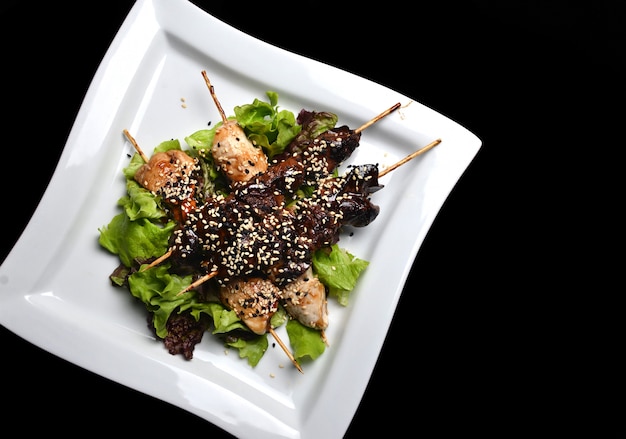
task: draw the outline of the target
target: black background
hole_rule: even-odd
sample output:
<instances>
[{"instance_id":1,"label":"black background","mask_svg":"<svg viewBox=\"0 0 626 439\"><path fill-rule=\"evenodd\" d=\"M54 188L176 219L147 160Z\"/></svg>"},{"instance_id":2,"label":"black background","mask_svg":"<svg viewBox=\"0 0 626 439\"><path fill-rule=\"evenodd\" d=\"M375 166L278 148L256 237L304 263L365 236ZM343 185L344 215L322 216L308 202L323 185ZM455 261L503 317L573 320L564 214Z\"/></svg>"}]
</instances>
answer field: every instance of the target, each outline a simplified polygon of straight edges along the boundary
<instances>
[{"instance_id":1,"label":"black background","mask_svg":"<svg viewBox=\"0 0 626 439\"><path fill-rule=\"evenodd\" d=\"M608 432L615 426L623 435L623 410L613 401L623 401L623 326L619 308L621 244L620 175L626 57L623 46L625 19L618 2L593 2L586 6L563 1L468 1L401 4L327 3L238 3L222 1L194 1L206 11L262 40L363 76L405 94L465 126L484 141L481 150L444 205L419 252L370 383L346 436L353 439L374 431L428 437L474 434L484 437L509 437L524 434L562 435L566 430L593 427ZM92 77L133 2L81 3L4 1L1 7L2 76L4 89L4 232L1 239L3 261L25 226L48 183ZM160 433L164 427L209 437L229 437L223 431L180 409L107 380L53 356L0 327L3 387L1 420L17 422L30 433Z\"/></svg>"}]
</instances>

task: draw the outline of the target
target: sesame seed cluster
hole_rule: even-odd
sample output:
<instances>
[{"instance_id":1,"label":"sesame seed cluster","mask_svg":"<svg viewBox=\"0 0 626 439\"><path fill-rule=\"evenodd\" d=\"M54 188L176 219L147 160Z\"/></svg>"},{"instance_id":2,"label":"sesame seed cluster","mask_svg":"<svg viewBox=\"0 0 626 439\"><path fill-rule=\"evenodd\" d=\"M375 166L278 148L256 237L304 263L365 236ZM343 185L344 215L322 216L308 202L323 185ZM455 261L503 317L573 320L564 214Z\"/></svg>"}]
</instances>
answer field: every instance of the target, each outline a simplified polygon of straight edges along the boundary
<instances>
[{"instance_id":1,"label":"sesame seed cluster","mask_svg":"<svg viewBox=\"0 0 626 439\"><path fill-rule=\"evenodd\" d=\"M258 190L251 194L247 189L238 190L225 197L221 196L211 200L188 214L184 227L175 230L172 249L175 258L186 259L193 265L202 266L209 272L216 271L220 274L215 278L221 283L226 283L235 278L261 275L270 278L276 285L283 285L303 273L310 266L313 251L338 241L340 228L345 225L365 226L377 216L379 210L367 198L370 182L375 182L377 169L365 165L368 169L353 166L345 176L329 177L320 182L319 187L311 197L300 200L289 206L283 201L274 200L269 206L259 203Z\"/></svg>"},{"instance_id":2,"label":"sesame seed cluster","mask_svg":"<svg viewBox=\"0 0 626 439\"><path fill-rule=\"evenodd\" d=\"M224 298L229 308L233 309L242 320L246 320L270 316L278 310L278 299L280 296L280 290L272 283L259 278L253 278L244 280L240 279L232 282L228 285L228 293L220 296ZM260 331L265 332L262 325Z\"/></svg>"},{"instance_id":3,"label":"sesame seed cluster","mask_svg":"<svg viewBox=\"0 0 626 439\"><path fill-rule=\"evenodd\" d=\"M169 203L175 205L194 197L195 189L198 184L198 180L194 176L200 171L200 167L197 163L197 158L193 167L186 164L174 163L174 165L178 167L178 178L167 178L165 183L160 189L159 194Z\"/></svg>"},{"instance_id":4,"label":"sesame seed cluster","mask_svg":"<svg viewBox=\"0 0 626 439\"><path fill-rule=\"evenodd\" d=\"M242 277L261 276L280 286L287 284L305 272L312 264L312 254L318 249L338 241L341 227L348 224L360 227L368 224L378 215L378 207L369 202L369 194L378 188L378 169L376 165L352 166L344 175L335 177L329 175L358 145L360 135L354 135L346 126L337 130L328 132L275 158L267 171L244 183L233 184L231 193L227 196L219 195L208 199L187 214L186 219L174 233L170 245L173 263L195 272L217 272L216 281L222 285ZM294 193L304 185L316 188L311 196L293 201Z\"/></svg>"}]
</instances>

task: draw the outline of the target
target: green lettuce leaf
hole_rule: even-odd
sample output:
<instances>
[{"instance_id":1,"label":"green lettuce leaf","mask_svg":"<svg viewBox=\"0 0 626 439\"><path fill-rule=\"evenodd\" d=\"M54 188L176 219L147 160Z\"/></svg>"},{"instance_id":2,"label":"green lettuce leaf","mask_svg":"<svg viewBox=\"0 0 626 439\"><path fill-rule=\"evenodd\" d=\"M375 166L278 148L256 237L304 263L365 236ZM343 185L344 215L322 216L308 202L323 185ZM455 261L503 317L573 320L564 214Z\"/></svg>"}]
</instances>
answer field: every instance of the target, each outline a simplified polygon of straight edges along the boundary
<instances>
[{"instance_id":1,"label":"green lettuce leaf","mask_svg":"<svg viewBox=\"0 0 626 439\"><path fill-rule=\"evenodd\" d=\"M269 103L256 99L250 104L241 105L234 108L235 116L239 124L244 130L250 141L257 145L262 147L270 159L275 155L283 152L286 146L299 134L302 127L297 124L295 116L292 112L285 110L280 110L277 104L278 100L278 93L267 90L266 95L271 99Z\"/></svg>"},{"instance_id":2,"label":"green lettuce leaf","mask_svg":"<svg viewBox=\"0 0 626 439\"><path fill-rule=\"evenodd\" d=\"M134 221L141 218L145 218L157 220L166 216L165 212L161 207L159 198L157 197L134 180L129 179L126 186L128 195L124 196L118 201L118 205L122 207L131 221Z\"/></svg>"},{"instance_id":3,"label":"green lettuce leaf","mask_svg":"<svg viewBox=\"0 0 626 439\"><path fill-rule=\"evenodd\" d=\"M162 142L157 145L154 149L154 153L159 152L165 152L171 150L181 150L180 140L176 139L171 139Z\"/></svg>"},{"instance_id":4,"label":"green lettuce leaf","mask_svg":"<svg viewBox=\"0 0 626 439\"><path fill-rule=\"evenodd\" d=\"M167 334L166 323L173 312L181 313L187 310L198 322L202 313L213 316L216 306L221 306L215 303L198 301L196 292L192 290L183 294L179 294L192 283L192 276L179 276L168 272L170 265L165 262L149 269L131 274L128 279L129 289L132 295L140 300L153 315L153 322L156 334L163 339Z\"/></svg>"},{"instance_id":5,"label":"green lettuce leaf","mask_svg":"<svg viewBox=\"0 0 626 439\"><path fill-rule=\"evenodd\" d=\"M243 338L239 338L233 341L227 342L228 346L238 349L240 358L247 358L248 364L253 367L256 366L266 351L269 345L268 341L267 334L263 334L263 335L249 339L244 340Z\"/></svg>"},{"instance_id":6,"label":"green lettuce leaf","mask_svg":"<svg viewBox=\"0 0 626 439\"><path fill-rule=\"evenodd\" d=\"M178 308L182 310L189 307L195 293L190 293L179 295L178 294L191 284L191 275L184 277L168 274L169 264L162 264L144 271L139 271L130 275L128 279L129 289L132 295L142 301L148 310L153 313L153 322L156 332L159 337L164 338L167 334L166 323L171 313Z\"/></svg>"},{"instance_id":7,"label":"green lettuce leaf","mask_svg":"<svg viewBox=\"0 0 626 439\"><path fill-rule=\"evenodd\" d=\"M314 253L312 261L314 270L321 282L325 284L329 289L329 296L336 297L337 301L342 305L347 307L349 300L349 294L353 290L362 271L366 269L370 262L357 258L346 250L341 248L337 244L331 245L330 252L322 249Z\"/></svg>"},{"instance_id":8,"label":"green lettuce leaf","mask_svg":"<svg viewBox=\"0 0 626 439\"><path fill-rule=\"evenodd\" d=\"M287 320L286 328L290 343L293 350L293 355L296 359L300 359L307 357L314 360L324 353L326 346L320 331L308 327L293 319Z\"/></svg>"},{"instance_id":9,"label":"green lettuce leaf","mask_svg":"<svg viewBox=\"0 0 626 439\"><path fill-rule=\"evenodd\" d=\"M124 212L113 217L109 224L98 229L100 234L98 243L112 253L118 255L122 263L130 268L135 260L145 260L163 255L168 249L168 238L176 226L175 222L170 220L165 226L151 222L148 218L139 218L132 222Z\"/></svg>"},{"instance_id":10,"label":"green lettuce leaf","mask_svg":"<svg viewBox=\"0 0 626 439\"><path fill-rule=\"evenodd\" d=\"M216 129L223 124L221 122L213 128L199 130L184 138L186 142L190 147L190 151L195 151L197 156L201 158L199 162L202 170L204 182L203 185L203 192L205 197L210 197L219 192L226 194L228 191L228 183L216 181L222 176L220 171L215 164L213 157L211 153L212 145Z\"/></svg>"},{"instance_id":11,"label":"green lettuce leaf","mask_svg":"<svg viewBox=\"0 0 626 439\"><path fill-rule=\"evenodd\" d=\"M238 350L239 358L246 358L250 366L256 366L264 354L268 347L267 333L262 335L254 335L246 338L238 337L226 337L225 345ZM236 315L234 311L229 310L220 303L214 302L207 304L213 319L214 327L213 334L226 334L234 330L241 330L252 333Z\"/></svg>"},{"instance_id":12,"label":"green lettuce leaf","mask_svg":"<svg viewBox=\"0 0 626 439\"><path fill-rule=\"evenodd\" d=\"M216 129L223 124L221 122L211 129L205 129L199 130L184 138L184 141L190 146L191 150L196 152L198 156L200 156L208 160L212 160L212 157L210 153Z\"/></svg>"},{"instance_id":13,"label":"green lettuce leaf","mask_svg":"<svg viewBox=\"0 0 626 439\"><path fill-rule=\"evenodd\" d=\"M214 302L209 305L211 315L213 319L214 327L213 334L223 334L237 329L248 330L247 326L239 319L234 311L228 309L220 303Z\"/></svg>"},{"instance_id":14,"label":"green lettuce leaf","mask_svg":"<svg viewBox=\"0 0 626 439\"><path fill-rule=\"evenodd\" d=\"M272 316L270 319L270 324L272 328L276 328L281 326L287 322L289 318L289 316L285 309L280 305L279 306L277 310Z\"/></svg>"},{"instance_id":15,"label":"green lettuce leaf","mask_svg":"<svg viewBox=\"0 0 626 439\"><path fill-rule=\"evenodd\" d=\"M123 170L124 177L128 180L132 180L136 172L145 162L137 152L132 156L128 165Z\"/></svg>"}]
</instances>

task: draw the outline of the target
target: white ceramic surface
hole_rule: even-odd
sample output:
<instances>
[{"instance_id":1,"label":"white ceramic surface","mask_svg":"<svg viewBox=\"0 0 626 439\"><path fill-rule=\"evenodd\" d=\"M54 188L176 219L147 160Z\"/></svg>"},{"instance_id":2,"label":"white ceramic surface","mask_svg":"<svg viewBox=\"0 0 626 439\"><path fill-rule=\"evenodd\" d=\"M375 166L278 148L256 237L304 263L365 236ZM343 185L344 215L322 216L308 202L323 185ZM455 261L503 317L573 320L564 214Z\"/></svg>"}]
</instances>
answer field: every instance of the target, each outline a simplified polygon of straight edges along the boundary
<instances>
[{"instance_id":1,"label":"white ceramic surface","mask_svg":"<svg viewBox=\"0 0 626 439\"><path fill-rule=\"evenodd\" d=\"M185 0L138 0L124 22L93 79L47 191L25 231L0 268L0 324L43 349L95 373L185 409L241 438L341 438L355 413L377 359L414 258L442 204L481 146L481 141L464 127L411 99L365 79L263 43L224 24ZM364 131L359 147L348 163L380 163L381 170L439 137L443 143L381 178L385 188L371 197L381 208L379 217L370 225L340 238L340 246L370 263L346 308L330 301L329 347L317 361L303 364L304 374L297 372L280 348L270 348L255 369L207 333L195 350L191 362L170 354L147 330L144 308L122 290L111 287L107 278L119 261L98 245L99 229L117 213L116 200L125 193L122 171L134 151L121 132L127 128L146 152L167 138L180 139L220 119L200 72L206 70L225 110L232 115L232 107L265 98L268 89L279 93L279 105L296 113L301 109L336 112L340 123L355 128L399 101L403 107Z\"/></svg>"}]
</instances>

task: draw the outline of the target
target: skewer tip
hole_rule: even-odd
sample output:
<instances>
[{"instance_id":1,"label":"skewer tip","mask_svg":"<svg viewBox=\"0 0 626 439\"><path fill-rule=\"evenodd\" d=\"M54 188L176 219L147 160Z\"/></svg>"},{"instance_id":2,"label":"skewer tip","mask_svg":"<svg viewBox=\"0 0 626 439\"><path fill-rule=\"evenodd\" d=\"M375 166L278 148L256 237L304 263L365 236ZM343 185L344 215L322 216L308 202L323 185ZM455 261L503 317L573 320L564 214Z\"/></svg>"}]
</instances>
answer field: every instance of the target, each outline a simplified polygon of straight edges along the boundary
<instances>
[{"instance_id":1,"label":"skewer tip","mask_svg":"<svg viewBox=\"0 0 626 439\"><path fill-rule=\"evenodd\" d=\"M210 279L217 275L218 271L213 271L199 278L188 286L175 295L177 296L177 297L181 295L194 289Z\"/></svg>"},{"instance_id":2,"label":"skewer tip","mask_svg":"<svg viewBox=\"0 0 626 439\"><path fill-rule=\"evenodd\" d=\"M359 133L361 132L375 123L390 114L401 106L401 102L398 102L386 110L376 116L364 124L354 130L355 133Z\"/></svg>"},{"instance_id":3,"label":"skewer tip","mask_svg":"<svg viewBox=\"0 0 626 439\"><path fill-rule=\"evenodd\" d=\"M394 164L383 170L379 172L378 177L382 177L400 166L431 149L443 141L439 138L430 143L424 147L406 156Z\"/></svg>"},{"instance_id":4,"label":"skewer tip","mask_svg":"<svg viewBox=\"0 0 626 439\"><path fill-rule=\"evenodd\" d=\"M150 160L142 150L134 138L127 129L123 129L123 133L127 139L132 145L138 154L142 157L143 161L147 163Z\"/></svg>"},{"instance_id":5,"label":"skewer tip","mask_svg":"<svg viewBox=\"0 0 626 439\"><path fill-rule=\"evenodd\" d=\"M296 367L299 372L303 374L304 373L299 363L284 343L280 338L273 328L270 326L268 329L268 331L274 338L278 343L285 353L289 358L294 366Z\"/></svg>"},{"instance_id":6,"label":"skewer tip","mask_svg":"<svg viewBox=\"0 0 626 439\"><path fill-rule=\"evenodd\" d=\"M206 72L206 70L202 70L202 75L217 108L223 122L225 124L229 121L217 97L213 86L210 81Z\"/></svg>"}]
</instances>

